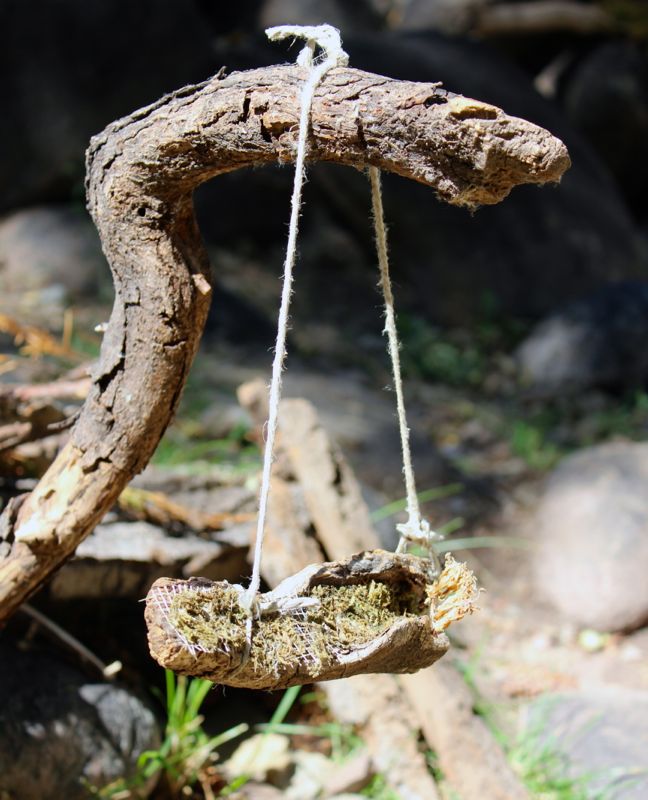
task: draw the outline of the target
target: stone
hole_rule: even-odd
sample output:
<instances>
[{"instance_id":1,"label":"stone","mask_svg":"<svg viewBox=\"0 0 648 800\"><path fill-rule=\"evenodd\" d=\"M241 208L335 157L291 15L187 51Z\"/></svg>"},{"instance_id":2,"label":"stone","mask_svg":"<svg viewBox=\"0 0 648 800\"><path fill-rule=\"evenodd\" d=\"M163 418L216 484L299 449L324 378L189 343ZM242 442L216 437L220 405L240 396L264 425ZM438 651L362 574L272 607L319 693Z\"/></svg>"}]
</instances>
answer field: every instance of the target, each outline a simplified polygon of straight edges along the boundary
<instances>
[{"instance_id":1,"label":"stone","mask_svg":"<svg viewBox=\"0 0 648 800\"><path fill-rule=\"evenodd\" d=\"M155 580L163 576L182 578L198 575L213 580L239 581L250 570L246 561L253 529L257 502L255 488L246 484L243 476L233 476L217 466L194 472L191 465L175 467L150 466L132 481L132 489L157 493L196 517L194 530L170 516L166 521L161 517L152 521L124 519L111 512L78 547L74 558L66 563L52 578L47 589L49 598L56 600L111 598L141 599ZM221 530L199 530L201 514L210 515L214 513L232 516L224 521Z\"/></svg>"},{"instance_id":2,"label":"stone","mask_svg":"<svg viewBox=\"0 0 648 800\"><path fill-rule=\"evenodd\" d=\"M214 580L237 580L247 572L246 556L249 548L250 525L240 526L242 535L233 544L211 541L195 534L169 535L162 529L145 521L124 522L112 521L100 524L78 547L74 558L52 577L48 590L50 598L59 600L103 598L126 598L141 599L155 579L163 576L188 577L198 575Z\"/></svg>"},{"instance_id":3,"label":"stone","mask_svg":"<svg viewBox=\"0 0 648 800\"><path fill-rule=\"evenodd\" d=\"M328 775L325 784L326 795L337 796L361 791L370 783L375 774L374 768L371 756L365 749L356 754L351 756L342 763L334 766Z\"/></svg>"},{"instance_id":4,"label":"stone","mask_svg":"<svg viewBox=\"0 0 648 800\"><path fill-rule=\"evenodd\" d=\"M567 619L584 627L606 632L636 629L648 622L648 506L648 444L615 442L584 449L563 460L550 476L534 520L534 535L536 542L534 573L538 588Z\"/></svg>"},{"instance_id":5,"label":"stone","mask_svg":"<svg viewBox=\"0 0 648 800\"><path fill-rule=\"evenodd\" d=\"M248 781L241 789L231 796L233 800L284 800L284 793L279 789L269 784L252 781Z\"/></svg>"},{"instance_id":6,"label":"stone","mask_svg":"<svg viewBox=\"0 0 648 800\"><path fill-rule=\"evenodd\" d=\"M379 16L373 11L373 3L366 0L357 0L353 3L347 3L342 0L266 0L259 16L258 27L262 29L273 26L285 24L289 20L291 25L318 25L326 23L334 26L343 31L369 29L377 27Z\"/></svg>"},{"instance_id":7,"label":"stone","mask_svg":"<svg viewBox=\"0 0 648 800\"><path fill-rule=\"evenodd\" d=\"M645 346L648 335L648 283L633 281L605 285L597 291L564 307L536 325L517 349L515 356L523 383L535 393L549 396L577 392L593 388L620 389L639 389L648 383L648 351Z\"/></svg>"},{"instance_id":8,"label":"stone","mask_svg":"<svg viewBox=\"0 0 648 800\"><path fill-rule=\"evenodd\" d=\"M99 285L111 286L109 267L102 253L98 234L88 214L80 207L62 204L36 207L19 211L0 220L0 288L5 300L7 294L19 295L25 293L57 290L67 300L79 299L90 294L96 295Z\"/></svg>"},{"instance_id":9,"label":"stone","mask_svg":"<svg viewBox=\"0 0 648 800\"><path fill-rule=\"evenodd\" d=\"M284 795L287 800L316 800L322 796L322 790L333 767L331 760L321 753L297 750L294 754L293 759L295 769L289 785L286 789Z\"/></svg>"},{"instance_id":10,"label":"stone","mask_svg":"<svg viewBox=\"0 0 648 800\"><path fill-rule=\"evenodd\" d=\"M645 800L648 794L648 693L615 687L598 687L596 691L568 692L543 696L526 708L523 738L537 744L538 754L548 751L557 756L562 777L570 777L587 786L587 797L612 797L616 800ZM544 757L545 764L552 761Z\"/></svg>"},{"instance_id":11,"label":"stone","mask_svg":"<svg viewBox=\"0 0 648 800\"><path fill-rule=\"evenodd\" d=\"M396 15L396 21L399 27L406 30L416 30L420 31L433 30L440 31L450 35L465 34L470 28L475 16L475 8L477 4L475 0L400 0L400 13Z\"/></svg>"},{"instance_id":12,"label":"stone","mask_svg":"<svg viewBox=\"0 0 648 800\"><path fill-rule=\"evenodd\" d=\"M284 396L305 398L314 404L322 420L323 427L342 448L352 467L363 483L391 498L403 496L402 457L393 392L373 390L357 373L347 372L337 375L316 373L298 369L288 370L284 380ZM431 441L426 426L425 406L411 399L407 408L411 450L418 484L421 488L451 483L457 480L457 474L444 459ZM396 545L393 539L385 541L385 546L390 547Z\"/></svg>"},{"instance_id":13,"label":"stone","mask_svg":"<svg viewBox=\"0 0 648 800\"><path fill-rule=\"evenodd\" d=\"M159 747L160 739L157 723L151 710L135 695L116 685L91 681L82 673L45 652L21 652L4 641L0 646L0 797L27 800L88 800L90 786L101 787L118 779L132 777L136 771L138 758L143 751Z\"/></svg>"},{"instance_id":14,"label":"stone","mask_svg":"<svg viewBox=\"0 0 648 800\"><path fill-rule=\"evenodd\" d=\"M292 760L290 752L290 740L288 736L274 733L262 733L251 736L243 741L223 766L223 774L231 781L245 774L257 782L268 782L274 785L284 785L292 767Z\"/></svg>"}]
</instances>

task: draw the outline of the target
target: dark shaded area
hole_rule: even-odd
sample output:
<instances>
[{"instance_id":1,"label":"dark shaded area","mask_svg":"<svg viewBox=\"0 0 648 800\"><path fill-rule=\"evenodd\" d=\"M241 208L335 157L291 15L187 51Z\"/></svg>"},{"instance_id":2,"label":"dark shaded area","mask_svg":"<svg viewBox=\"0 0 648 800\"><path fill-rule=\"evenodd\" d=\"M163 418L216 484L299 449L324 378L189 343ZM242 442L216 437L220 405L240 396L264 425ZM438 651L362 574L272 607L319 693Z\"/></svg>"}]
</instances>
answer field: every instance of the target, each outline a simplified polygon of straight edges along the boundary
<instances>
[{"instance_id":1,"label":"dark shaded area","mask_svg":"<svg viewBox=\"0 0 648 800\"><path fill-rule=\"evenodd\" d=\"M559 107L536 94L530 75L565 49L566 36L523 38L524 48L510 39L495 42L503 54L482 43L432 32L383 32L389 18L371 2L329 9L346 27L343 39L354 66L399 78L441 82L452 90L487 101L548 128L568 144L574 165L558 188L539 191L532 187L518 189L502 204L474 215L438 204L428 189L387 177L384 197L391 229L391 249L401 306L442 324L472 324L487 314L536 318L612 280L647 278L646 248L622 195L633 204L634 217L642 216L647 112L644 51L640 45L621 42L599 45L600 37L580 39L560 88L572 127ZM111 121L185 83L203 80L224 64L231 71L294 59L297 48L270 45L256 27L286 11L286 4L254 0L234 5L198 0L174 0L83 4L75 0L26 4L10 0L0 8L0 29L10 31L0 55L3 76L0 101L11 124L0 127L0 180L4 188L0 210L82 197L83 151L90 137ZM368 191L362 176L318 164L311 172L302 227L300 283L294 318L305 323L316 315L324 322L365 332L374 305L372 241L368 219ZM197 195L199 219L206 240L279 271L287 217L292 170L279 168L247 174L232 174L202 188ZM252 300L245 274L227 288L239 297L238 308L221 296L230 313L213 325L229 340L258 337L266 343L265 311ZM302 22L318 12L306 6L293 9ZM582 136L594 143L598 156Z\"/></svg>"},{"instance_id":2,"label":"dark shaded area","mask_svg":"<svg viewBox=\"0 0 648 800\"><path fill-rule=\"evenodd\" d=\"M153 714L140 700L122 688L91 679L46 651L21 652L5 640L0 651L0 792L27 800L57 800L62 797L81 800L89 796L88 786L101 786L122 775L135 773L137 757L144 751L159 745L159 734Z\"/></svg>"},{"instance_id":3,"label":"dark shaded area","mask_svg":"<svg viewBox=\"0 0 648 800\"><path fill-rule=\"evenodd\" d=\"M648 383L648 353L645 344L648 339L648 285L632 282L608 285L560 310L539 324L524 341L518 351L518 357L524 378L533 390L552 396L567 391L576 392L595 387L619 390L626 389L639 389Z\"/></svg>"},{"instance_id":4,"label":"dark shaded area","mask_svg":"<svg viewBox=\"0 0 648 800\"><path fill-rule=\"evenodd\" d=\"M0 62L3 78L0 88L0 106L6 123L0 127L0 182L3 187L0 209L5 211L28 203L59 200L82 196L83 154L91 137L111 121L185 83L199 81L214 71L207 26L190 0L144 0L135 4L125 0L89 4L72 0L51 3L44 0L26 4L18 0L8 0L0 5L0 28L4 33Z\"/></svg>"}]
</instances>

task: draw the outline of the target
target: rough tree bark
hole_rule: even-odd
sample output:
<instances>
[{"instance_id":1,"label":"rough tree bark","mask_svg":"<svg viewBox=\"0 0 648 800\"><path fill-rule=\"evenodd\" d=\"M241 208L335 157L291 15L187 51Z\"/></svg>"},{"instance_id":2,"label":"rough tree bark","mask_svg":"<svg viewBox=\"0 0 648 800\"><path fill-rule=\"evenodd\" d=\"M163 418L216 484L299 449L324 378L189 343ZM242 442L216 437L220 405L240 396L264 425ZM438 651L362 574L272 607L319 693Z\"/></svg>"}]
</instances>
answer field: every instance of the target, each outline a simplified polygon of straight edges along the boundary
<instances>
[{"instance_id":1,"label":"rough tree bark","mask_svg":"<svg viewBox=\"0 0 648 800\"><path fill-rule=\"evenodd\" d=\"M202 332L211 296L208 264L193 214L192 192L201 182L238 168L294 159L300 92L306 73L298 66L280 66L239 73L182 89L113 124L92 140L87 155L87 201L114 275L115 302L88 397L68 443L33 492L21 501L11 502L0 517L0 620L6 620L74 551L116 499L129 480L147 464L175 410ZM429 185L447 202L470 207L498 202L517 184L557 182L570 162L565 146L546 131L487 104L453 95L432 84L402 82L348 68L331 69L316 91L313 103L309 158L364 168L370 164Z\"/></svg>"}]
</instances>

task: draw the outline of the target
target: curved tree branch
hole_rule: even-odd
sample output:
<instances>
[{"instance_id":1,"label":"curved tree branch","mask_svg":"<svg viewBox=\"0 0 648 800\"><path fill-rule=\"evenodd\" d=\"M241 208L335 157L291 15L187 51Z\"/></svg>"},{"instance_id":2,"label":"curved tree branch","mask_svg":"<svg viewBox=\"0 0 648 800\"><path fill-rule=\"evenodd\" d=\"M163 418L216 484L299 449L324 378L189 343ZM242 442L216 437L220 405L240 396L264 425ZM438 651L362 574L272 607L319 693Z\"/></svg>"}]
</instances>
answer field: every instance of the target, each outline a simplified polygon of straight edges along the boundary
<instances>
[{"instance_id":1,"label":"curved tree branch","mask_svg":"<svg viewBox=\"0 0 648 800\"><path fill-rule=\"evenodd\" d=\"M92 140L87 156L88 205L113 272L116 299L89 394L71 438L33 492L21 503L10 503L0 520L0 622L10 616L73 552L111 506L130 479L146 466L175 410L200 338L211 297L208 263L193 214L192 191L205 180L239 168L293 159L299 108L299 92L306 73L298 66L281 66L240 73L185 88L113 124ZM370 164L430 185L447 202L471 207L500 201L516 184L556 182L570 163L565 146L544 130L483 103L447 93L436 85L402 82L348 68L331 69L317 90L313 100L309 158L364 168Z\"/></svg>"}]
</instances>

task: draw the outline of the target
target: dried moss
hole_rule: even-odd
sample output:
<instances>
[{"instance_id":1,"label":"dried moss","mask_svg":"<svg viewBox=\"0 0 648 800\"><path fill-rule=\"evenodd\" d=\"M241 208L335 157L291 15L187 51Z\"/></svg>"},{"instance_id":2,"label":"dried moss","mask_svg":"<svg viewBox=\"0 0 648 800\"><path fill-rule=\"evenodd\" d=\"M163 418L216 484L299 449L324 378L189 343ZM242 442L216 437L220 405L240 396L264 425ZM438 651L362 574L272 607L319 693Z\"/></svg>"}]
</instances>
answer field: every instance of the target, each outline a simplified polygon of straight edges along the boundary
<instances>
[{"instance_id":1,"label":"dried moss","mask_svg":"<svg viewBox=\"0 0 648 800\"><path fill-rule=\"evenodd\" d=\"M184 640L197 649L212 652L220 650L225 653L244 649L245 644L245 633L246 613L240 603L240 594L235 588L219 584L217 592L215 588L191 590L176 594L170 603L168 621Z\"/></svg>"},{"instance_id":2,"label":"dried moss","mask_svg":"<svg viewBox=\"0 0 648 800\"><path fill-rule=\"evenodd\" d=\"M414 599L410 593L400 593L391 585L382 582L372 581L367 585L315 586L310 595L320 600L320 606L310 614L310 618L328 629L338 648L349 650L374 639L390 627L398 618L413 613L412 607Z\"/></svg>"},{"instance_id":3,"label":"dried moss","mask_svg":"<svg viewBox=\"0 0 648 800\"><path fill-rule=\"evenodd\" d=\"M410 584L399 586L373 580L366 584L344 585L315 585L309 595L318 600L318 605L291 612L265 614L254 622L249 660L253 673L279 675L297 664L314 677L344 654L367 644L385 632L400 618L414 614L430 613L426 599L413 595ZM168 620L184 641L203 652L243 653L245 647L246 612L240 605L240 592L223 583L206 590L188 590L175 596L170 605Z\"/></svg>"},{"instance_id":4,"label":"dried moss","mask_svg":"<svg viewBox=\"0 0 648 800\"><path fill-rule=\"evenodd\" d=\"M428 595L432 610L433 627L437 632L441 633L454 622L458 621L477 610L476 603L480 594L475 575L468 568L464 563L456 562L451 554L447 554L443 571L439 577L428 589Z\"/></svg>"}]
</instances>

